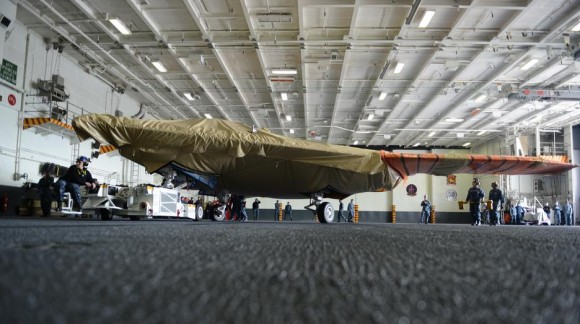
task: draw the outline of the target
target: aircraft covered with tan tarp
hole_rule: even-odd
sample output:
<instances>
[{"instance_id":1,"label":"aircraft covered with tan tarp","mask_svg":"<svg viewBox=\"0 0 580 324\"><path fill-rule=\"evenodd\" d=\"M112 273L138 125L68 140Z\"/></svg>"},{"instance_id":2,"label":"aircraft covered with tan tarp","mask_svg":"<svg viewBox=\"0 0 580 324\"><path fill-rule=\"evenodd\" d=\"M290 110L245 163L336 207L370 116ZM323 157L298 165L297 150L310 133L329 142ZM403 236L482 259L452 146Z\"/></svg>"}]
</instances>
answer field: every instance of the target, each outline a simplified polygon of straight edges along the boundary
<instances>
[{"instance_id":1,"label":"aircraft covered with tan tarp","mask_svg":"<svg viewBox=\"0 0 580 324\"><path fill-rule=\"evenodd\" d=\"M121 155L143 166L151 173L170 167L192 177L197 188L208 191L283 198L311 196L317 194L335 198L343 198L358 192L390 190L396 186L400 180L417 173L444 175L459 173L488 174L557 174L573 169L574 165L554 158L501 156L458 154L417 154L395 153L321 143L281 136L264 129L253 131L252 127L229 121L216 119L166 120L141 120L105 115L90 114L77 117L73 121L74 129L81 140L92 138L102 144L107 143L117 147Z\"/></svg>"}]
</instances>

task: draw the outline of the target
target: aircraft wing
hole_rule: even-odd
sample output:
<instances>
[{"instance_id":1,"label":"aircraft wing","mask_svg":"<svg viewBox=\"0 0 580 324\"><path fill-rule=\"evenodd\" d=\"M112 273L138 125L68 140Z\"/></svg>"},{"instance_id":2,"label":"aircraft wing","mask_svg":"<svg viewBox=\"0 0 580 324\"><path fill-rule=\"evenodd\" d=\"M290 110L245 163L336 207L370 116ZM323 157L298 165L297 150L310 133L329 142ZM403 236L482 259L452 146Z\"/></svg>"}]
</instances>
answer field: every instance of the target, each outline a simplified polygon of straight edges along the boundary
<instances>
[{"instance_id":1,"label":"aircraft wing","mask_svg":"<svg viewBox=\"0 0 580 324\"><path fill-rule=\"evenodd\" d=\"M291 138L275 134L263 129L253 132L251 127L234 122L217 119L165 120L141 120L105 115L90 114L75 118L72 124L80 140L92 138L101 143L108 143L118 148L121 155L143 166L152 174L170 166L197 180L200 188L217 192L235 193L255 196L286 197L302 198L313 193L323 193L325 197L342 198L359 192L391 190L403 178L416 173L443 175L454 173L509 174L560 173L573 168L572 164L537 158L524 158L468 155L402 154L321 143Z\"/></svg>"},{"instance_id":2,"label":"aircraft wing","mask_svg":"<svg viewBox=\"0 0 580 324\"><path fill-rule=\"evenodd\" d=\"M573 169L575 165L568 163L566 157L562 156L543 156L539 157L517 156L489 155L463 154L435 154L431 153L421 154L395 153L381 151L381 156L385 164L394 169L404 178L417 173L424 173L436 175L446 175L459 173L476 174L504 174L511 175L534 174L558 174Z\"/></svg>"}]
</instances>

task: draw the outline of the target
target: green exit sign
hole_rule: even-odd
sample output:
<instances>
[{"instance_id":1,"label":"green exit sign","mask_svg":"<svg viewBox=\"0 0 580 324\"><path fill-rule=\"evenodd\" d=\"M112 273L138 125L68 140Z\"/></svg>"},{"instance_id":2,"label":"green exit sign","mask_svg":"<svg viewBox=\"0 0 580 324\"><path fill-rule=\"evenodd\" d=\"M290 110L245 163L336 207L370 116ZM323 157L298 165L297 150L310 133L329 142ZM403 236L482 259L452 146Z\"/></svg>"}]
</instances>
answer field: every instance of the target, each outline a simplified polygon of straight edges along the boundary
<instances>
[{"instance_id":1,"label":"green exit sign","mask_svg":"<svg viewBox=\"0 0 580 324\"><path fill-rule=\"evenodd\" d=\"M2 79L14 85L16 85L17 75L17 65L10 62L4 59L3 58L2 63L2 64L0 68L0 79Z\"/></svg>"}]
</instances>

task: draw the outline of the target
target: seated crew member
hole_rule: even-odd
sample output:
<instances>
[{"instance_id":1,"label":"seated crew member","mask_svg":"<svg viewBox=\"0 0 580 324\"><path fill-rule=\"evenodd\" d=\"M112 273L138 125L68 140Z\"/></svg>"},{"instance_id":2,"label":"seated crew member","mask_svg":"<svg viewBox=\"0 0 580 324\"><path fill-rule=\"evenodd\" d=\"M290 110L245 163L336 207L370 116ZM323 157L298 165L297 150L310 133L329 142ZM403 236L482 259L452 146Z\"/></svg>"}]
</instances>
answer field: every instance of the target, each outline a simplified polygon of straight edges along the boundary
<instances>
[{"instance_id":1,"label":"seated crew member","mask_svg":"<svg viewBox=\"0 0 580 324\"><path fill-rule=\"evenodd\" d=\"M74 207L80 212L81 207L80 186L84 185L90 190L96 188L95 180L93 179L91 174L86 168L90 160L84 156L80 156L76 161L75 165L72 165L67 171L56 183L56 188L58 189L57 200L57 210L61 210L63 197L65 190L70 192L74 203Z\"/></svg>"}]
</instances>

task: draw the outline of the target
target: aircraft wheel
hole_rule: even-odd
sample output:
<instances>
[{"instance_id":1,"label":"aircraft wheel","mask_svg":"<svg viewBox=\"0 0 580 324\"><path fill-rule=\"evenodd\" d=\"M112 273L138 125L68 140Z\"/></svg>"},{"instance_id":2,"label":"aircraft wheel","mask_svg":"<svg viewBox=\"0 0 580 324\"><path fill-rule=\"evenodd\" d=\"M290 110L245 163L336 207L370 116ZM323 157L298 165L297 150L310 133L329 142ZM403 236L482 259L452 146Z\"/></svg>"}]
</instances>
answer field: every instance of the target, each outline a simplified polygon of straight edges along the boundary
<instances>
[{"instance_id":1,"label":"aircraft wheel","mask_svg":"<svg viewBox=\"0 0 580 324\"><path fill-rule=\"evenodd\" d=\"M210 210L210 217L212 221L224 221L226 217L225 214L226 213L219 208L213 207Z\"/></svg>"},{"instance_id":2,"label":"aircraft wheel","mask_svg":"<svg viewBox=\"0 0 580 324\"><path fill-rule=\"evenodd\" d=\"M101 220L106 221L112 220L113 217L112 212L111 212L107 209L100 209L100 216Z\"/></svg>"},{"instance_id":3,"label":"aircraft wheel","mask_svg":"<svg viewBox=\"0 0 580 324\"><path fill-rule=\"evenodd\" d=\"M203 215L204 211L202 206L197 206L195 209L195 221L200 221L203 217Z\"/></svg>"},{"instance_id":4,"label":"aircraft wheel","mask_svg":"<svg viewBox=\"0 0 580 324\"><path fill-rule=\"evenodd\" d=\"M324 202L318 206L317 211L318 220L322 223L331 223L333 222L335 217L334 215L334 211L332 205L328 202Z\"/></svg>"}]
</instances>

